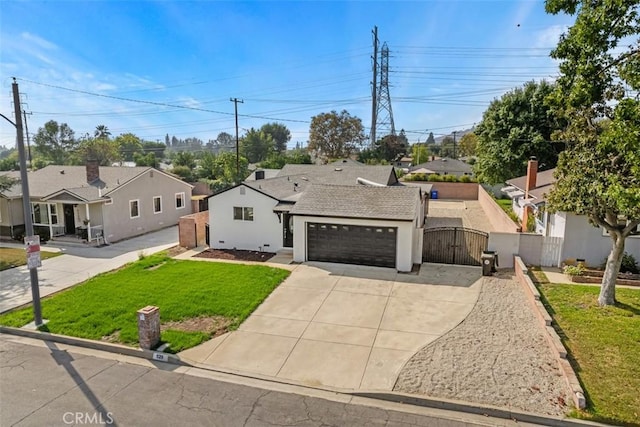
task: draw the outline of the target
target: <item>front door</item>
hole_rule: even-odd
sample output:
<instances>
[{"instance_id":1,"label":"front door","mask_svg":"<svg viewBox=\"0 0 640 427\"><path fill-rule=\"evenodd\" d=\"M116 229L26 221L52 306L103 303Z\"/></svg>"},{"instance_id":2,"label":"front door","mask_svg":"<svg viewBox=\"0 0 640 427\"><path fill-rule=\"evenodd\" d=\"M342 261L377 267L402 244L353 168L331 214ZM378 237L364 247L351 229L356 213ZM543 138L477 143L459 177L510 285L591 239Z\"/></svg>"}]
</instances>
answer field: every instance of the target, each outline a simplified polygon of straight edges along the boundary
<instances>
[{"instance_id":1,"label":"front door","mask_svg":"<svg viewBox=\"0 0 640 427\"><path fill-rule=\"evenodd\" d=\"M283 215L283 247L293 247L293 216L285 213Z\"/></svg>"},{"instance_id":2,"label":"front door","mask_svg":"<svg viewBox=\"0 0 640 427\"><path fill-rule=\"evenodd\" d=\"M73 205L69 204L64 204L63 207L64 216L65 230L65 234L76 234L75 226L75 222L74 211Z\"/></svg>"}]
</instances>

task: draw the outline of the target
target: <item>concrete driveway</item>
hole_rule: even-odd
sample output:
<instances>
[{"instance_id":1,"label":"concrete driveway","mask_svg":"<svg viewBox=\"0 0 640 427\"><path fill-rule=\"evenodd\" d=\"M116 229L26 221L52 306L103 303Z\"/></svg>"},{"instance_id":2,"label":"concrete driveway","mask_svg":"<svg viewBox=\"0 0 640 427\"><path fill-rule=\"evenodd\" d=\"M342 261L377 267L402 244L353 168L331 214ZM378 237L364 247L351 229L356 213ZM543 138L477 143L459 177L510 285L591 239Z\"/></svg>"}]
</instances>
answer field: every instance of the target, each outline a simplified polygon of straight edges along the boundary
<instances>
[{"instance_id":1,"label":"concrete driveway","mask_svg":"<svg viewBox=\"0 0 640 427\"><path fill-rule=\"evenodd\" d=\"M44 251L61 251L64 255L44 260L38 271L40 296L43 297L69 287L86 280L98 274L118 268L127 263L137 260L139 253L143 252L148 255L178 245L178 229L176 225L161 230L118 242L104 247L93 247L79 244L73 245L67 245L53 241L42 247ZM30 273L26 266L0 271L0 313L31 302ZM22 244L2 242L0 246L24 248Z\"/></svg>"},{"instance_id":2,"label":"concrete driveway","mask_svg":"<svg viewBox=\"0 0 640 427\"><path fill-rule=\"evenodd\" d=\"M469 314L478 298L482 282L480 268L424 264L418 274L400 274L392 269L325 263L305 263L294 268L291 274L237 330L179 354L182 359L228 370L279 378L307 385L345 389L392 390L400 369L418 349L440 337L457 325Z\"/></svg>"}]
</instances>

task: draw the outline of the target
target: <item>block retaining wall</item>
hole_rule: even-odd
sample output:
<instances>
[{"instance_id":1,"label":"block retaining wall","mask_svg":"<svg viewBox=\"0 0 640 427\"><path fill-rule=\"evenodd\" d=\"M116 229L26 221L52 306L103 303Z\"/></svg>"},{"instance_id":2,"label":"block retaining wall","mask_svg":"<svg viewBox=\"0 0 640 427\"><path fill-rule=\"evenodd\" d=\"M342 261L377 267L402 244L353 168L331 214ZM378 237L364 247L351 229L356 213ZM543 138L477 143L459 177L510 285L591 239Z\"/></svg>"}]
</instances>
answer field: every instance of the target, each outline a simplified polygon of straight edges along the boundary
<instances>
[{"instance_id":1,"label":"block retaining wall","mask_svg":"<svg viewBox=\"0 0 640 427\"><path fill-rule=\"evenodd\" d=\"M537 289L528 275L528 269L522 260L519 256L515 256L514 261L515 275L525 291L527 298L535 313L541 325L545 330L547 339L551 346L554 355L558 363L560 369L569 387L572 391L572 395L574 403L577 408L584 409L586 405L584 391L581 386L575 372L567 359L567 351L562 343L560 338L551 324L553 320L540 300L540 295Z\"/></svg>"}]
</instances>

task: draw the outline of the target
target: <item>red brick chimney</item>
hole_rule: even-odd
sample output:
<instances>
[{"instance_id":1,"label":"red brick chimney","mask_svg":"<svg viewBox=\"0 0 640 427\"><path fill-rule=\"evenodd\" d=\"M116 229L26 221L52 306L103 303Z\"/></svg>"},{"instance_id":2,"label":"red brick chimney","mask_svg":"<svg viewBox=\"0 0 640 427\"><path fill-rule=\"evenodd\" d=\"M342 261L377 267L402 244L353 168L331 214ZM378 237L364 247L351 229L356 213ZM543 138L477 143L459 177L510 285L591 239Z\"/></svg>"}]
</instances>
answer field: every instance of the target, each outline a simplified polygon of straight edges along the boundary
<instances>
[{"instance_id":1,"label":"red brick chimney","mask_svg":"<svg viewBox=\"0 0 640 427\"><path fill-rule=\"evenodd\" d=\"M526 181L525 195L525 199L529 199L529 191L536 188L537 175L538 169L538 162L535 156L532 156L528 162Z\"/></svg>"},{"instance_id":2,"label":"red brick chimney","mask_svg":"<svg viewBox=\"0 0 640 427\"><path fill-rule=\"evenodd\" d=\"M86 173L87 183L91 183L100 178L99 171L99 164L97 160L87 160L86 165Z\"/></svg>"}]
</instances>

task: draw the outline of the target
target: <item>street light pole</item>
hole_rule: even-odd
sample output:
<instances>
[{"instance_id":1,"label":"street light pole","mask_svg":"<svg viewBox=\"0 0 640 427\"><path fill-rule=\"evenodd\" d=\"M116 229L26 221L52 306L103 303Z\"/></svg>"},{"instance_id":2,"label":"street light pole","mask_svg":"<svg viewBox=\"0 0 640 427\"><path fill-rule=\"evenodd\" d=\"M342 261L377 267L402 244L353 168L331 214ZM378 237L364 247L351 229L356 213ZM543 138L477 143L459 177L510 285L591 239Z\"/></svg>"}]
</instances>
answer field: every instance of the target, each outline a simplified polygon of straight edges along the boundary
<instances>
[{"instance_id":1,"label":"street light pole","mask_svg":"<svg viewBox=\"0 0 640 427\"><path fill-rule=\"evenodd\" d=\"M12 84L16 123L14 125L17 131L17 137L16 144L18 148L20 168L20 174L22 189L22 193L23 209L25 221L25 231L26 237L30 237L34 235L34 230L31 212L31 208L26 161L21 108L18 85L15 79ZM43 324L41 310L37 267L29 269L30 273L31 287L33 301L34 319L35 326L38 327Z\"/></svg>"}]
</instances>

